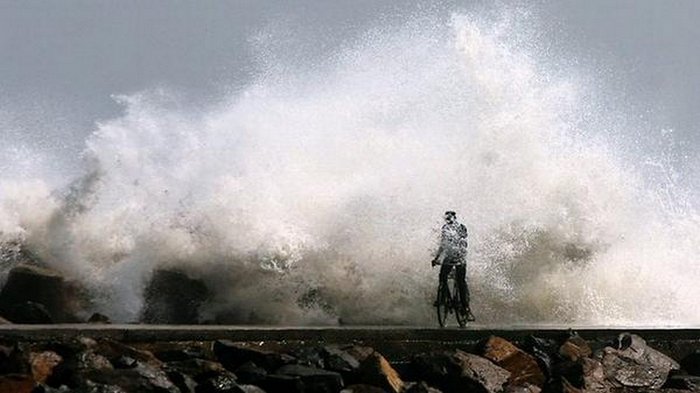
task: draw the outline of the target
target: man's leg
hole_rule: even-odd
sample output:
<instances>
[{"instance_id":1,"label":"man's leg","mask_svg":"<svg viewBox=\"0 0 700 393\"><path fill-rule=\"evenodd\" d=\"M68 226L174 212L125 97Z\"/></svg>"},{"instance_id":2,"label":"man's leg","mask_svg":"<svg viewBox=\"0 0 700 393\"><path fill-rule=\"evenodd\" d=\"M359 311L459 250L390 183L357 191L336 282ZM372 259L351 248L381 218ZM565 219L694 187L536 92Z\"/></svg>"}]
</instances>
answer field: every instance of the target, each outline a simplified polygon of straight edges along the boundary
<instances>
[{"instance_id":1,"label":"man's leg","mask_svg":"<svg viewBox=\"0 0 700 393\"><path fill-rule=\"evenodd\" d=\"M469 294L466 283L466 266L462 264L456 266L456 281L463 309L465 310L469 310Z\"/></svg>"}]
</instances>

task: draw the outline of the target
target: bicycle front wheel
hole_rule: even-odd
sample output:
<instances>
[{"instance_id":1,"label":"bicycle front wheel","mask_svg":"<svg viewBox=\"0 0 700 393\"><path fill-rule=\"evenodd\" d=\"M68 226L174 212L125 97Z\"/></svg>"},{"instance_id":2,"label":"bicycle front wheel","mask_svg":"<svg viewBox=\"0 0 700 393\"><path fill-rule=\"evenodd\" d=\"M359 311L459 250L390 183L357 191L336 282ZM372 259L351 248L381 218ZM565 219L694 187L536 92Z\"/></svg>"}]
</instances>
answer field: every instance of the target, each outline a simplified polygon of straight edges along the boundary
<instances>
[{"instance_id":1,"label":"bicycle front wheel","mask_svg":"<svg viewBox=\"0 0 700 393\"><path fill-rule=\"evenodd\" d=\"M442 284L440 284L438 288L437 297L437 314L439 325L444 328L446 326L447 316L449 312L449 305L450 299L449 288Z\"/></svg>"}]
</instances>

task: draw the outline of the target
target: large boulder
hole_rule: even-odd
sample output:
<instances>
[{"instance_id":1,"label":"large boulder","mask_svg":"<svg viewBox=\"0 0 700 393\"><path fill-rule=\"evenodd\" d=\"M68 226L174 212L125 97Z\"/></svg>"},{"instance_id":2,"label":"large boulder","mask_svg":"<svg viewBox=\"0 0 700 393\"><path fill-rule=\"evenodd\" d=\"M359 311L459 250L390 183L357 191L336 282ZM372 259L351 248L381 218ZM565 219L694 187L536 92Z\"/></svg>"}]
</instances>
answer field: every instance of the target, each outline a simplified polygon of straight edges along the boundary
<instances>
[{"instance_id":1,"label":"large boulder","mask_svg":"<svg viewBox=\"0 0 700 393\"><path fill-rule=\"evenodd\" d=\"M200 280L191 278L183 272L175 270L164 270L155 270L145 290L144 299L145 307L142 313L142 322L154 324L196 324L200 322L199 311L201 306L208 297L209 292L205 284Z\"/></svg>"},{"instance_id":2,"label":"large boulder","mask_svg":"<svg viewBox=\"0 0 700 393\"><path fill-rule=\"evenodd\" d=\"M77 287L72 283L67 282L63 276L58 272L50 269L28 264L21 264L11 270L5 284L0 292L0 314L15 323L38 323L31 320L25 320L27 315L34 315L26 309L33 305L33 309L44 308L49 316L49 322L75 322L80 321L75 315L79 309L80 304ZM43 318L40 323L46 323Z\"/></svg>"},{"instance_id":3,"label":"large boulder","mask_svg":"<svg viewBox=\"0 0 700 393\"><path fill-rule=\"evenodd\" d=\"M602 366L607 380L615 387L657 389L663 386L671 370L677 370L681 367L676 361L647 345L641 337L631 334L624 334L619 337L617 348L606 347L595 356Z\"/></svg>"},{"instance_id":4,"label":"large boulder","mask_svg":"<svg viewBox=\"0 0 700 393\"><path fill-rule=\"evenodd\" d=\"M411 363L412 375L415 380L422 380L446 393L455 393L467 391L479 393L495 393L503 390L510 376L510 372L502 368L485 358L458 350L452 351L439 351L415 356Z\"/></svg>"},{"instance_id":5,"label":"large boulder","mask_svg":"<svg viewBox=\"0 0 700 393\"><path fill-rule=\"evenodd\" d=\"M513 386L530 385L534 385L540 387L544 386L545 376L534 357L520 349L503 338L492 336L487 341L484 348L484 357L510 372L510 379L509 384Z\"/></svg>"}]
</instances>

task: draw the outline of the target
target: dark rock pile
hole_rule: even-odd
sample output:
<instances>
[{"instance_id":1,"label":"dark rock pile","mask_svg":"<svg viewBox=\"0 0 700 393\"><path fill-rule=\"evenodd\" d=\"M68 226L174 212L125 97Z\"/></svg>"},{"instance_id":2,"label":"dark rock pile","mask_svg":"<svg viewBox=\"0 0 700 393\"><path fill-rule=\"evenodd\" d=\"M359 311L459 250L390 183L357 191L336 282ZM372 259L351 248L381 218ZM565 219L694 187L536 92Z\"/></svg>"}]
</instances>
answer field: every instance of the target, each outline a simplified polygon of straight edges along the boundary
<instances>
[{"instance_id":1,"label":"dark rock pile","mask_svg":"<svg viewBox=\"0 0 700 393\"><path fill-rule=\"evenodd\" d=\"M606 345L594 350L578 335L572 334L561 340L531 338L526 345L517 346L503 338L492 336L470 352L457 348L410 354L401 360L392 362L372 348L356 344L342 345L294 342L235 342L224 340L209 342L170 342L126 344L107 339L79 338L68 342L12 343L0 347L0 392L26 393L35 392L117 393L128 392L159 393L303 393L411 393L494 392L521 393L552 392L679 392L700 391L700 353L691 353L679 362L648 346L641 337L626 333Z\"/></svg>"}]
</instances>

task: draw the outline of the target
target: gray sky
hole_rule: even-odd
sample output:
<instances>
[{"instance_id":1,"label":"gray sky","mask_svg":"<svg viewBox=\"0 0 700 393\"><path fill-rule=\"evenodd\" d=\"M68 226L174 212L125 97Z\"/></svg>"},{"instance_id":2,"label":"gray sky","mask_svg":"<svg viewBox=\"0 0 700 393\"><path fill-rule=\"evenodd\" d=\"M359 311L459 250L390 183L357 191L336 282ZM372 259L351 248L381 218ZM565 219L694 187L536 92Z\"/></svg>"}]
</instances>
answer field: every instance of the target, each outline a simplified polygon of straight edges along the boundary
<instances>
[{"instance_id":1,"label":"gray sky","mask_svg":"<svg viewBox=\"0 0 700 393\"><path fill-rule=\"evenodd\" d=\"M321 54L354 37L383 18L387 20L415 11L420 1L325 0L277 1L121 1L68 0L64 1L0 0L0 114L6 113L4 120L0 120L3 135L51 150L78 151L98 120L118 115L120 108L111 98L112 94L130 93L154 87L173 88L195 106L210 103L249 80L253 66L248 40L271 20L283 20L297 30L297 39L314 41L314 50ZM698 132L700 87L700 1L602 0L541 0L536 3L547 23L546 33L564 54L579 59L585 67L609 68L605 75L640 112L648 114L653 125L675 128L680 139L700 143ZM478 2L454 1L439 4L470 9ZM43 130L40 135L27 129Z\"/></svg>"}]
</instances>

